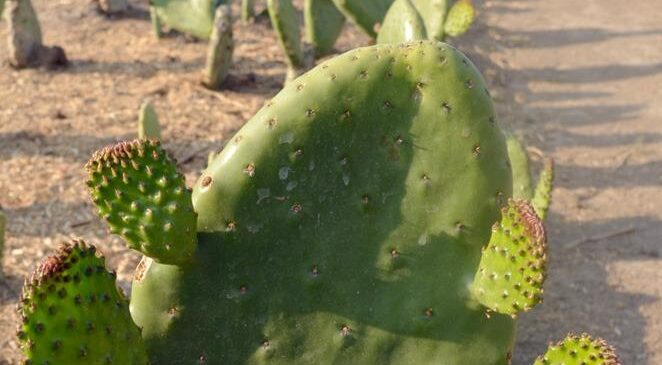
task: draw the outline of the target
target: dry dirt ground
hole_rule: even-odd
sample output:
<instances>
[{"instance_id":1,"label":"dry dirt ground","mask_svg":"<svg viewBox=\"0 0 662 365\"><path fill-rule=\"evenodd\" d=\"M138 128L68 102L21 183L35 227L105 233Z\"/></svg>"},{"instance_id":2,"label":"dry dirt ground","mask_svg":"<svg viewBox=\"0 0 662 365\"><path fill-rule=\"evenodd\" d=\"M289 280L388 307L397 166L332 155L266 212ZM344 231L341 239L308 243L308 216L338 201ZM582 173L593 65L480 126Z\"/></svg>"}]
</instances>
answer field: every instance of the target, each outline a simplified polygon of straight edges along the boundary
<instances>
[{"instance_id":1,"label":"dry dirt ground","mask_svg":"<svg viewBox=\"0 0 662 365\"><path fill-rule=\"evenodd\" d=\"M567 331L586 331L605 337L617 347L624 364L662 364L662 103L662 95L662 1L644 0L634 3L615 0L511 0L507 1L477 1L480 23L456 43L473 59L486 76L498 107L501 124L523 136L530 146L554 157L557 163L557 185L548 226L551 254L550 272L544 304L521 318L514 364L529 364L551 339L561 338ZM116 268L125 289L138 256L126 250L120 240L109 236L85 196L83 165L92 151L111 142L134 137L138 106L149 98L161 116L166 147L176 156L191 183L205 164L208 151L216 150L270 97L280 89L286 67L267 20L236 25L236 61L227 90L220 93L209 92L198 84L206 46L176 35L157 41L152 34L145 4L134 1L129 15L111 20L97 14L86 0L33 0L41 18L46 43L63 45L73 64L66 71L16 70L0 66L0 202L8 216L7 240L2 263L5 275L0 281L0 363L17 363L19 354L13 336L16 320L14 308L24 276L63 239L81 237L103 248L110 266ZM354 27L348 27L337 49L341 51L369 43ZM5 23L0 22L0 59L5 59Z\"/></svg>"}]
</instances>

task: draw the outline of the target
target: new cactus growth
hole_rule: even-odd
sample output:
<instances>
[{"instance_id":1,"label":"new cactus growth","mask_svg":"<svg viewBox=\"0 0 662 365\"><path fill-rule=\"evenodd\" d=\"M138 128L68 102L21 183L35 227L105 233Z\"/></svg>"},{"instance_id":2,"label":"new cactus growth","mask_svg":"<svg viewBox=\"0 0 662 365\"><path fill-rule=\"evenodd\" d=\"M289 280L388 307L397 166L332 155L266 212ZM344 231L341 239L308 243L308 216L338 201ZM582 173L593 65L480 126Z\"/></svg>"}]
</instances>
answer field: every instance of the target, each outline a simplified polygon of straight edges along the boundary
<instances>
[{"instance_id":1,"label":"new cactus growth","mask_svg":"<svg viewBox=\"0 0 662 365\"><path fill-rule=\"evenodd\" d=\"M161 139L161 130L159 122L158 117L153 107L150 102L145 102L141 107L139 114L138 127L138 139Z\"/></svg>"},{"instance_id":2,"label":"new cactus growth","mask_svg":"<svg viewBox=\"0 0 662 365\"><path fill-rule=\"evenodd\" d=\"M12 67L17 68L34 67L43 66L47 67L62 66L67 64L67 60L63 49L57 46L49 47L42 44L42 33L38 19L30 0L7 0L6 4L5 15L8 26L8 34L9 62Z\"/></svg>"},{"instance_id":3,"label":"new cactus growth","mask_svg":"<svg viewBox=\"0 0 662 365\"><path fill-rule=\"evenodd\" d=\"M512 135L507 135L506 139L507 143L508 153L513 175L513 198L518 199L531 200L533 197L533 188L529 164L529 158L525 148L516 136Z\"/></svg>"},{"instance_id":4,"label":"new cactus growth","mask_svg":"<svg viewBox=\"0 0 662 365\"><path fill-rule=\"evenodd\" d=\"M190 192L185 185L183 176L177 172L175 164L163 150L157 140L137 140L132 142L125 142L110 146L95 153L86 166L89 178L87 183L93 200L99 209L99 213L110 225L112 233L119 234L128 242L130 247L164 264L184 264L191 261L196 245L196 216L191 205Z\"/></svg>"},{"instance_id":5,"label":"new cactus growth","mask_svg":"<svg viewBox=\"0 0 662 365\"><path fill-rule=\"evenodd\" d=\"M554 172L554 161L550 158L545 160L543 169L540 174L534 193L532 203L538 214L543 220L545 218L551 201L551 194L553 186Z\"/></svg>"},{"instance_id":6,"label":"new cactus growth","mask_svg":"<svg viewBox=\"0 0 662 365\"><path fill-rule=\"evenodd\" d=\"M563 340L555 344L551 345L546 353L537 358L533 365L620 365L620 361L614 349L602 339L595 339L587 334L578 335L570 334Z\"/></svg>"},{"instance_id":7,"label":"new cactus growth","mask_svg":"<svg viewBox=\"0 0 662 365\"><path fill-rule=\"evenodd\" d=\"M230 67L231 67L234 48L234 44L232 26L232 14L230 5L220 5L216 11L214 26L209 43L206 64L204 73L203 84L210 89L218 89L228 76Z\"/></svg>"},{"instance_id":8,"label":"new cactus growth","mask_svg":"<svg viewBox=\"0 0 662 365\"><path fill-rule=\"evenodd\" d=\"M467 57L444 43L420 42L401 45L380 45L354 50L326 62L295 80L264 106L214 159L196 183L192 197L158 142L141 140L109 146L94 155L88 166L90 193L103 218L136 249L146 255L137 268L132 289L131 314L141 333L152 364L342 364L351 365L404 364L507 365L514 340L515 316L539 302L545 273L545 236L541 221L527 202L511 200L512 180L505 139L494 119L494 110L482 78ZM43 328L50 329L54 319L25 314L30 330L42 319ZM39 361L26 339L23 335L23 349L30 361ZM102 287L83 278L78 285ZM84 309L70 308L71 316L80 316ZM90 363L72 359L69 364Z\"/></svg>"},{"instance_id":9,"label":"new cactus growth","mask_svg":"<svg viewBox=\"0 0 662 365\"><path fill-rule=\"evenodd\" d=\"M62 245L56 255L47 258L36 270L24 286L19 305L19 312L22 322L18 330L17 335L27 359L26 364L113 364L144 365L148 364L147 353L140 337L140 331L130 317L128 302L118 290L115 283L115 274L106 270L103 257L96 250L94 246L88 245L82 241L74 241L73 243Z\"/></svg>"},{"instance_id":10,"label":"new cactus growth","mask_svg":"<svg viewBox=\"0 0 662 365\"><path fill-rule=\"evenodd\" d=\"M534 191L529 165L529 157L524 147L518 139L513 135L508 135L507 140L508 152L513 174L513 197L519 199L530 200L536 212L541 219L545 219L551 200L551 194L553 186L554 172L554 164L551 158L545 159L543 167L538 178L537 184Z\"/></svg>"}]
</instances>

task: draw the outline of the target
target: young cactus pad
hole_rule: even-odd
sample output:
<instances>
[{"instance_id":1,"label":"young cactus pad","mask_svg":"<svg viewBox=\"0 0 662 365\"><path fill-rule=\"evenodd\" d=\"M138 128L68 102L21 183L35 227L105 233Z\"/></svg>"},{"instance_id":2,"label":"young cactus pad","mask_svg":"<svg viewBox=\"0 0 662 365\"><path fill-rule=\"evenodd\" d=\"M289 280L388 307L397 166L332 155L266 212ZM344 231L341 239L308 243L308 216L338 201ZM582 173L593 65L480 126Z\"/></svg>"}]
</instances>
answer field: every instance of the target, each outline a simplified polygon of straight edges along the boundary
<instances>
[{"instance_id":1,"label":"young cactus pad","mask_svg":"<svg viewBox=\"0 0 662 365\"><path fill-rule=\"evenodd\" d=\"M112 233L121 235L128 243L130 247L164 264L185 264L191 260L196 244L196 216L191 205L191 192L186 188L183 176L177 172L175 164L162 149L159 142L154 140L136 140L132 142L123 142L112 145L96 152L86 166L89 175L88 184L92 198L99 210L99 214L108 222Z\"/></svg>"},{"instance_id":2,"label":"young cactus pad","mask_svg":"<svg viewBox=\"0 0 662 365\"><path fill-rule=\"evenodd\" d=\"M444 26L444 36L448 35L452 37L456 37L465 33L470 27L474 20L475 14L475 10L470 0L459 0L449 10Z\"/></svg>"},{"instance_id":3,"label":"young cactus pad","mask_svg":"<svg viewBox=\"0 0 662 365\"><path fill-rule=\"evenodd\" d=\"M131 319L127 301L118 290L115 283L115 274L106 270L103 257L98 254L94 246L88 245L81 240L60 246L57 254L46 259L36 270L24 286L19 306L19 314L22 320L17 336L26 359L25 364L111 364L144 365L148 364L147 356L138 328Z\"/></svg>"},{"instance_id":4,"label":"young cactus pad","mask_svg":"<svg viewBox=\"0 0 662 365\"><path fill-rule=\"evenodd\" d=\"M515 316L519 312L529 310L541 301L546 271L547 252L545 231L542 222L531 205L523 201L517 201L509 200L508 205L502 209L502 221L493 225L493 231L489 244L485 247L478 270L472 288L475 297L490 310Z\"/></svg>"},{"instance_id":5,"label":"young cactus pad","mask_svg":"<svg viewBox=\"0 0 662 365\"><path fill-rule=\"evenodd\" d=\"M486 317L487 309L474 299L469 287L479 265L482 248L490 239L492 225L500 219L500 209L510 195L512 183L504 137L494 118L495 112L481 76L467 58L449 45L428 41L404 45L380 45L354 50L325 62L293 81L261 109L234 137L194 185L193 203L198 215L198 243L194 264L185 267L167 266L145 259L133 284L131 309L135 322L141 327L153 364L179 364L201 362L212 364L330 365L403 364L506 365L513 342L515 320L498 312Z\"/></svg>"},{"instance_id":6,"label":"young cactus pad","mask_svg":"<svg viewBox=\"0 0 662 365\"><path fill-rule=\"evenodd\" d=\"M553 159L549 158L545 160L543 169L540 174L534 193L532 203L538 215L543 219L545 218L551 202L551 194L553 186L554 174L554 163Z\"/></svg>"},{"instance_id":7,"label":"young cactus pad","mask_svg":"<svg viewBox=\"0 0 662 365\"><path fill-rule=\"evenodd\" d=\"M161 130L158 118L158 116L150 102L144 102L141 107L139 112L138 129L138 139L161 139Z\"/></svg>"},{"instance_id":8,"label":"young cactus pad","mask_svg":"<svg viewBox=\"0 0 662 365\"><path fill-rule=\"evenodd\" d=\"M537 358L533 365L620 365L620 361L613 348L601 339L595 339L586 334L576 335L570 334L563 340L550 346L547 352L543 355Z\"/></svg>"}]
</instances>

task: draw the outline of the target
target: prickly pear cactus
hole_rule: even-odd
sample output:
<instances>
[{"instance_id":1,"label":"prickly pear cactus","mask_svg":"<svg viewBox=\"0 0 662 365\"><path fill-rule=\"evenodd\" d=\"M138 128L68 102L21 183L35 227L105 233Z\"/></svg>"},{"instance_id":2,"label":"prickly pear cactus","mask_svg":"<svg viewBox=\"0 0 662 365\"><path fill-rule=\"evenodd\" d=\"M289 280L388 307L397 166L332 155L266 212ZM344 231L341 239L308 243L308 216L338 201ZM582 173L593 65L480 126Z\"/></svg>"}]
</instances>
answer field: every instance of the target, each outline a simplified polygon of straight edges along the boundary
<instances>
[{"instance_id":1,"label":"prickly pear cactus","mask_svg":"<svg viewBox=\"0 0 662 365\"><path fill-rule=\"evenodd\" d=\"M234 48L234 43L232 27L232 13L230 5L221 5L216 9L215 21L208 47L206 64L204 73L203 84L210 89L219 89L227 77L232 63Z\"/></svg>"},{"instance_id":2,"label":"prickly pear cactus","mask_svg":"<svg viewBox=\"0 0 662 365\"><path fill-rule=\"evenodd\" d=\"M513 175L513 197L516 199L520 199L531 200L533 196L533 191L532 182L529 164L529 158L525 148L516 136L512 135L507 135L507 144L509 159L511 164Z\"/></svg>"},{"instance_id":3,"label":"prickly pear cactus","mask_svg":"<svg viewBox=\"0 0 662 365\"><path fill-rule=\"evenodd\" d=\"M470 27L474 20L475 14L475 10L470 0L459 0L449 9L444 26L444 37L447 35L452 37L456 37L465 33Z\"/></svg>"},{"instance_id":4,"label":"prickly pear cactus","mask_svg":"<svg viewBox=\"0 0 662 365\"><path fill-rule=\"evenodd\" d=\"M184 264L191 261L196 244L196 217L191 204L191 192L186 188L183 176L177 172L175 164L163 150L157 140L137 140L113 145L96 152L86 166L89 178L87 183L93 200L99 210L99 215L107 221L111 228L111 232L120 235L128 242L130 247L164 264Z\"/></svg>"},{"instance_id":5,"label":"prickly pear cactus","mask_svg":"<svg viewBox=\"0 0 662 365\"><path fill-rule=\"evenodd\" d=\"M357 25L360 29L373 38L376 38L380 26L389 8L394 0L333 0L339 10L349 19Z\"/></svg>"},{"instance_id":6,"label":"prickly pear cactus","mask_svg":"<svg viewBox=\"0 0 662 365\"><path fill-rule=\"evenodd\" d=\"M327 62L292 82L239 131L195 185L193 199L198 216L198 249L191 267L167 266L146 259L134 283L131 308L155 363L188 363L202 358L209 363L250 364L416 364L446 362L461 365L505 365L514 337L514 322L510 316L494 313L488 319L485 307L475 300L467 286L479 266L482 247L489 241L491 225L499 220L500 207L511 193L511 181L504 138L494 120L494 112L482 79L468 59L448 45L427 42L400 46L378 46L355 50Z\"/></svg>"},{"instance_id":7,"label":"prickly pear cactus","mask_svg":"<svg viewBox=\"0 0 662 365\"><path fill-rule=\"evenodd\" d=\"M8 61L11 66L18 69L22 68L43 66L49 68L66 66L68 62L64 50L58 46L44 46L42 42L42 34L37 15L32 5L30 0L8 0L6 6L5 13L5 17L8 27Z\"/></svg>"},{"instance_id":8,"label":"prickly pear cactus","mask_svg":"<svg viewBox=\"0 0 662 365\"><path fill-rule=\"evenodd\" d=\"M426 39L427 35L426 28L419 12L414 6L410 0L396 0L390 8L384 19L384 21L377 37L377 43L380 44L392 43L396 44Z\"/></svg>"},{"instance_id":9,"label":"prickly pear cactus","mask_svg":"<svg viewBox=\"0 0 662 365\"><path fill-rule=\"evenodd\" d=\"M298 13L291 0L267 0L267 5L272 25L278 37L279 42L285 54L288 65L288 72L287 79L288 81L298 76L312 66L314 55L312 50L307 50L301 40L300 24L298 20Z\"/></svg>"},{"instance_id":10,"label":"prickly pear cactus","mask_svg":"<svg viewBox=\"0 0 662 365\"><path fill-rule=\"evenodd\" d=\"M242 21L246 22L254 18L255 14L255 7L254 0L241 0L241 10L240 14L241 18Z\"/></svg>"},{"instance_id":11,"label":"prickly pear cactus","mask_svg":"<svg viewBox=\"0 0 662 365\"><path fill-rule=\"evenodd\" d=\"M215 11L220 4L228 2L226 0L151 0L150 5L152 9L151 14L156 33L160 34L160 26L164 25L203 40L209 39L213 27Z\"/></svg>"},{"instance_id":12,"label":"prickly pear cactus","mask_svg":"<svg viewBox=\"0 0 662 365\"><path fill-rule=\"evenodd\" d=\"M63 246L57 255L46 260L25 286L20 308L22 322L18 335L28 363L105 364L147 364L145 348L152 364L400 364L508 365L514 337L514 317L540 302L546 266L546 241L541 219L528 202L510 199L512 183L505 139L495 121L491 102L481 77L464 55L444 43L421 42L360 48L326 62L291 83L242 128L197 181L192 201L199 215L197 221L183 180L156 141L121 142L97 152L88 165L92 198L113 231L122 235L132 247L146 254L135 272L130 310L137 327L128 319L126 304L94 248L79 241ZM539 358L535 365L619 365L613 350L602 341L572 335Z\"/></svg>"},{"instance_id":13,"label":"prickly pear cactus","mask_svg":"<svg viewBox=\"0 0 662 365\"><path fill-rule=\"evenodd\" d=\"M473 6L469 0L460 0L454 3L450 9L448 0L395 0L385 17L377 38L377 43L399 43L425 39L444 40L448 35L456 37L466 32L472 24L475 13Z\"/></svg>"},{"instance_id":14,"label":"prickly pear cactus","mask_svg":"<svg viewBox=\"0 0 662 365\"><path fill-rule=\"evenodd\" d=\"M444 25L451 0L411 0L424 22L428 35L430 39L443 40L444 38Z\"/></svg>"},{"instance_id":15,"label":"prickly pear cactus","mask_svg":"<svg viewBox=\"0 0 662 365\"><path fill-rule=\"evenodd\" d=\"M613 348L602 339L595 339L586 334L576 335L570 334L563 340L549 347L548 351L543 355L537 358L533 365L620 365L620 361Z\"/></svg>"},{"instance_id":16,"label":"prickly pear cactus","mask_svg":"<svg viewBox=\"0 0 662 365\"><path fill-rule=\"evenodd\" d=\"M304 18L307 40L314 48L316 58L325 55L331 52L335 43L341 32L345 21L345 17L336 7L331 0L304 0Z\"/></svg>"},{"instance_id":17,"label":"prickly pear cactus","mask_svg":"<svg viewBox=\"0 0 662 365\"><path fill-rule=\"evenodd\" d=\"M144 365L148 364L147 354L141 339L139 329L133 322L129 313L128 302L115 286L115 274L106 270L103 258L94 247L82 241L62 245L57 254L44 260L24 286L19 306L19 313L22 320L17 335L28 364L113 364Z\"/></svg>"}]
</instances>

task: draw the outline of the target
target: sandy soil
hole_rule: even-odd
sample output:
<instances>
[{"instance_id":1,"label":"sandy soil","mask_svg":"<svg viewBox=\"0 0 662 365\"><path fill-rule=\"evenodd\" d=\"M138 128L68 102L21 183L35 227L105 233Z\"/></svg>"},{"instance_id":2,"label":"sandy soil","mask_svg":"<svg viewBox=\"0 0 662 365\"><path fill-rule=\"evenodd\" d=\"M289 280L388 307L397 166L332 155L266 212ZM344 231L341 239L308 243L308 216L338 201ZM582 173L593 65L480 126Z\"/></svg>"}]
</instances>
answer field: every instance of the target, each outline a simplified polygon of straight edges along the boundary
<instances>
[{"instance_id":1,"label":"sandy soil","mask_svg":"<svg viewBox=\"0 0 662 365\"><path fill-rule=\"evenodd\" d=\"M571 331L591 331L615 344L625 364L662 364L662 143L662 104L654 102L662 96L662 36L662 4L657 0L641 0L635 7L618 0L511 0L507 1L475 1L480 11L480 23L456 43L474 60L487 77L503 125L523 136L534 147L557 160L557 186L548 226L551 249L550 275L544 304L521 318L514 364L530 364L549 342ZM213 93L199 86L206 45L173 35L159 41L153 37L145 4L135 0L128 16L111 19L98 15L86 0L33 0L42 22L46 43L64 46L73 66L63 71L26 70L18 72L2 65L0 71L0 202L8 216L7 242L2 263L6 275L0 281L0 363L17 363L19 354L12 335L16 324L14 308L24 276L63 239L81 237L103 248L110 266L118 269L121 285L125 288L139 256L126 250L119 238L111 237L95 215L85 191L83 165L92 151L110 142L134 137L138 106L149 98L162 118L165 145L177 158L191 183L205 164L208 151L216 150L281 86L286 67L267 20L236 25L236 62L226 91ZM369 43L355 28L349 26L337 48L341 51ZM0 59L4 59L6 31L4 21L0 26Z\"/></svg>"}]
</instances>

